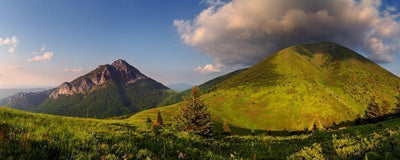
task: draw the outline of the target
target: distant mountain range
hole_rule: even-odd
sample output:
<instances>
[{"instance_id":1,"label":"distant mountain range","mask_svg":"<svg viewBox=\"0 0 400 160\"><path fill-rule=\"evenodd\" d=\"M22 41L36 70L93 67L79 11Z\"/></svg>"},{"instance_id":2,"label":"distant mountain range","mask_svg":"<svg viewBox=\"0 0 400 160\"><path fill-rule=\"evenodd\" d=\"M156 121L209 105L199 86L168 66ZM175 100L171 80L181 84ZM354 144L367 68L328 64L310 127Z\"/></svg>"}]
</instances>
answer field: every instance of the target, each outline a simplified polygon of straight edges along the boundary
<instances>
[{"instance_id":1,"label":"distant mountain range","mask_svg":"<svg viewBox=\"0 0 400 160\"><path fill-rule=\"evenodd\" d=\"M42 87L40 88L23 88L25 89L19 88L4 89L0 89L0 99L2 99L16 94L22 92L38 92L43 91L51 88L49 87L45 87L47 88Z\"/></svg>"},{"instance_id":2,"label":"distant mountain range","mask_svg":"<svg viewBox=\"0 0 400 160\"><path fill-rule=\"evenodd\" d=\"M37 112L71 116L104 118L106 117L117 116L136 112L155 107L167 97L174 92L162 84L146 76L123 60L119 59L111 64L101 65L89 73L70 82L65 82L56 88L51 89L43 92L29 93L23 93L12 96L3 100L0 104L14 108Z\"/></svg>"},{"instance_id":3,"label":"distant mountain range","mask_svg":"<svg viewBox=\"0 0 400 160\"><path fill-rule=\"evenodd\" d=\"M194 85L186 83L172 83L174 84L170 84L166 86L173 90L178 91L180 91L178 92L182 91L192 88Z\"/></svg>"},{"instance_id":4,"label":"distant mountain range","mask_svg":"<svg viewBox=\"0 0 400 160\"><path fill-rule=\"evenodd\" d=\"M12 96L0 100L0 105L7 106L13 108L29 111L32 111L46 99L50 96L48 95L55 89L50 89L48 90L36 92L20 92Z\"/></svg>"}]
</instances>

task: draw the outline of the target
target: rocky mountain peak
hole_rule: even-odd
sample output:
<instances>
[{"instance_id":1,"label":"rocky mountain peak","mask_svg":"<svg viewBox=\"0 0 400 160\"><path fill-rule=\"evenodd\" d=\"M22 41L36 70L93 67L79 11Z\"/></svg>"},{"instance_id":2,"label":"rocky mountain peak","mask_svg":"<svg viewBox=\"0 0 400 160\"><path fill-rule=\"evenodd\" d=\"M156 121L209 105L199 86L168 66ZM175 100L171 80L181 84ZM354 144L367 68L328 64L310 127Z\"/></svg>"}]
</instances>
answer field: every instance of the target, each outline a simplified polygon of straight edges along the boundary
<instances>
[{"instance_id":1,"label":"rocky mountain peak","mask_svg":"<svg viewBox=\"0 0 400 160\"><path fill-rule=\"evenodd\" d=\"M110 65L115 69L117 75L115 76L117 77L125 83L131 83L137 79L137 78L142 79L147 78L146 76L142 74L139 70L129 64L125 61L121 59L119 59L115 61Z\"/></svg>"},{"instance_id":2,"label":"rocky mountain peak","mask_svg":"<svg viewBox=\"0 0 400 160\"><path fill-rule=\"evenodd\" d=\"M125 61L121 59L118 59L111 64L99 65L96 69L85 75L76 79L71 82L65 82L60 85L57 89L50 94L50 98L57 98L61 95L72 95L78 93L85 93L91 90L96 87L107 83L111 81L125 85L128 85L134 83L139 80L148 78L138 70L134 67L129 64Z\"/></svg>"},{"instance_id":3,"label":"rocky mountain peak","mask_svg":"<svg viewBox=\"0 0 400 160\"><path fill-rule=\"evenodd\" d=\"M116 68L127 68L127 66L130 66L125 60L119 59L115 61L111 64L111 65L115 67Z\"/></svg>"}]
</instances>

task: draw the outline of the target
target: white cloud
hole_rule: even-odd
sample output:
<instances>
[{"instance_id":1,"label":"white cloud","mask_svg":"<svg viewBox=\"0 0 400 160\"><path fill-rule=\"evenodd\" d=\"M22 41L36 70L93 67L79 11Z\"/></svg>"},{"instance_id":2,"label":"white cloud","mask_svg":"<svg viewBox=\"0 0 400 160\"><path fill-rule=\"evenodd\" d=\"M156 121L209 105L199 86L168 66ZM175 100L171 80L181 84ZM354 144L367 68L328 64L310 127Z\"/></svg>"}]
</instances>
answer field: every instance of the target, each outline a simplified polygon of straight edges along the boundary
<instances>
[{"instance_id":1,"label":"white cloud","mask_svg":"<svg viewBox=\"0 0 400 160\"><path fill-rule=\"evenodd\" d=\"M36 57L30 58L29 57L28 62L39 61L43 62L51 60L52 56L53 58L54 53L49 51L45 51L47 50L47 45L43 45L39 51L37 51L33 52L33 55L37 55ZM41 54L42 52L42 55L39 55L36 54Z\"/></svg>"},{"instance_id":2,"label":"white cloud","mask_svg":"<svg viewBox=\"0 0 400 160\"><path fill-rule=\"evenodd\" d=\"M15 49L17 45L18 41L16 37L14 36L11 38L8 37L4 39L0 37L0 46L5 45L9 46L8 52L11 54L14 54L15 53Z\"/></svg>"},{"instance_id":3,"label":"white cloud","mask_svg":"<svg viewBox=\"0 0 400 160\"><path fill-rule=\"evenodd\" d=\"M83 69L82 68L78 68L76 69L72 69L71 72L76 73L82 73L83 71Z\"/></svg>"},{"instance_id":4,"label":"white cloud","mask_svg":"<svg viewBox=\"0 0 400 160\"><path fill-rule=\"evenodd\" d=\"M65 69L67 68L63 69L60 71L65 72L70 72L79 74L83 73L83 69L82 68L70 69Z\"/></svg>"},{"instance_id":5,"label":"white cloud","mask_svg":"<svg viewBox=\"0 0 400 160\"><path fill-rule=\"evenodd\" d=\"M194 71L199 72L205 74L220 72L221 71L220 68L224 66L221 64L214 65L210 64L208 64L203 67L199 66L194 69Z\"/></svg>"},{"instance_id":6,"label":"white cloud","mask_svg":"<svg viewBox=\"0 0 400 160\"><path fill-rule=\"evenodd\" d=\"M40 62L48 61L53 57L54 53L52 52L46 52L42 55L39 55L32 58L28 59L29 62L36 61L42 61Z\"/></svg>"},{"instance_id":7,"label":"white cloud","mask_svg":"<svg viewBox=\"0 0 400 160\"><path fill-rule=\"evenodd\" d=\"M43 45L39 51L34 51L33 54L34 55L45 52L47 48L47 45Z\"/></svg>"},{"instance_id":8,"label":"white cloud","mask_svg":"<svg viewBox=\"0 0 400 160\"><path fill-rule=\"evenodd\" d=\"M18 65L10 65L6 67L8 68L7 69L13 70L18 69L21 67Z\"/></svg>"},{"instance_id":9,"label":"white cloud","mask_svg":"<svg viewBox=\"0 0 400 160\"><path fill-rule=\"evenodd\" d=\"M192 20L174 20L173 24L177 27L178 32L183 42L188 45L199 49L209 56L214 57L217 63L228 65L252 65L269 54L281 49L295 44L319 41L333 41L355 49L363 51L368 54L368 57L377 62L388 62L392 61L394 56L400 48L400 24L398 20L399 15L394 13L393 7L387 6L385 11L379 8L385 8L380 0L288 0L234 0L225 3L221 2L217 4L212 2L219 2L215 1L205 1L211 6L204 10Z\"/></svg>"},{"instance_id":10,"label":"white cloud","mask_svg":"<svg viewBox=\"0 0 400 160\"><path fill-rule=\"evenodd\" d=\"M210 6L217 6L224 5L226 2L222 0L202 0L201 2L206 4Z\"/></svg>"},{"instance_id":11,"label":"white cloud","mask_svg":"<svg viewBox=\"0 0 400 160\"><path fill-rule=\"evenodd\" d=\"M45 45L44 44L40 50L41 52L46 50L46 47L48 46Z\"/></svg>"}]
</instances>

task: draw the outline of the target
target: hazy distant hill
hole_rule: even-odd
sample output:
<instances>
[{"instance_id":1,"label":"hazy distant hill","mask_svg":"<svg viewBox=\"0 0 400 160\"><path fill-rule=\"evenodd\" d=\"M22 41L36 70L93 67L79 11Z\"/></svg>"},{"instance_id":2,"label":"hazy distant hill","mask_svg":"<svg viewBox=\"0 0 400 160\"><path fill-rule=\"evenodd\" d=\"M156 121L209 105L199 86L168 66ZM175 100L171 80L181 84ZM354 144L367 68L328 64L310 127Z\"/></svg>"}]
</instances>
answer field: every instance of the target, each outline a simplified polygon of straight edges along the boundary
<instances>
[{"instance_id":1,"label":"hazy distant hill","mask_svg":"<svg viewBox=\"0 0 400 160\"><path fill-rule=\"evenodd\" d=\"M213 89L219 84L232 77L246 70L247 69L242 69L235 71L222 76L220 76L211 80L208 81L198 86L200 89L202 93L207 93L211 91ZM190 88L188 89L171 95L161 103L160 102L159 106L164 106L173 104L181 102L183 97L189 96L190 92Z\"/></svg>"},{"instance_id":2,"label":"hazy distant hill","mask_svg":"<svg viewBox=\"0 0 400 160\"><path fill-rule=\"evenodd\" d=\"M12 96L10 96L1 100L0 101L0 105L7 106L13 108L29 111L31 111L37 107L39 105L50 96L48 95L55 89L50 89L48 90L36 92L20 92Z\"/></svg>"},{"instance_id":3,"label":"hazy distant hill","mask_svg":"<svg viewBox=\"0 0 400 160\"><path fill-rule=\"evenodd\" d=\"M0 99L2 99L16 94L22 92L36 92L43 91L47 89L51 89L49 88L29 88L23 89L17 88L14 88L10 89L0 89Z\"/></svg>"},{"instance_id":4,"label":"hazy distant hill","mask_svg":"<svg viewBox=\"0 0 400 160\"><path fill-rule=\"evenodd\" d=\"M328 126L338 122L355 119L358 115L362 116L372 96L376 95L379 104L386 98L394 108L396 89L396 85L400 82L399 78L368 59L353 51L340 45L329 42L321 42L288 47L267 57L255 65L225 80L206 92L202 97L209 108L215 120L220 121L225 121L230 124L238 127L254 129L286 130L303 130L308 128ZM162 110L167 116L175 111L178 105L172 105L165 109L159 108L152 110ZM132 117L133 120L142 114L138 113Z\"/></svg>"},{"instance_id":5,"label":"hazy distant hill","mask_svg":"<svg viewBox=\"0 0 400 160\"><path fill-rule=\"evenodd\" d=\"M101 65L89 73L70 82L65 82L56 88L47 93L41 92L41 97L46 96L37 106L24 106L25 102L31 102L32 96L27 95L18 99L13 99L6 104L6 106L25 109L29 111L62 115L84 117L93 117L102 118L132 113L155 107L173 92L173 91L162 84L146 76L123 60L117 60L111 64Z\"/></svg>"},{"instance_id":6,"label":"hazy distant hill","mask_svg":"<svg viewBox=\"0 0 400 160\"><path fill-rule=\"evenodd\" d=\"M191 88L192 87L194 86L192 84L184 83L172 83L174 84L170 84L166 86L173 90L178 91L183 91Z\"/></svg>"}]
</instances>

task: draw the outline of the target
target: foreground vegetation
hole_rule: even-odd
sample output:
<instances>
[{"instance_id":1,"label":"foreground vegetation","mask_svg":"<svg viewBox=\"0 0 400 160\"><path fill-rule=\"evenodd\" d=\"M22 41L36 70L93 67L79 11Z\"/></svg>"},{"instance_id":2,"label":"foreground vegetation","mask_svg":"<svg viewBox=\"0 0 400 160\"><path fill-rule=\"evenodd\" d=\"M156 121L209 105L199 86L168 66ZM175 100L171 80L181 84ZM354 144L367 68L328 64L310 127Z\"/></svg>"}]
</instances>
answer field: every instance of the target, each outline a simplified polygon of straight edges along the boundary
<instances>
[{"instance_id":1,"label":"foreground vegetation","mask_svg":"<svg viewBox=\"0 0 400 160\"><path fill-rule=\"evenodd\" d=\"M400 159L400 119L395 119L373 124L330 131L324 131L301 135L287 136L269 136L265 134L241 136L216 136L208 138L177 131L167 126L160 130L160 134L156 135L151 131L141 128L136 128L128 120L101 120L65 117L31 113L5 108L0 108L0 159L143 159L147 158L156 159L271 159L309 159L313 158L324 159L362 159L368 157L368 159Z\"/></svg>"}]
</instances>

